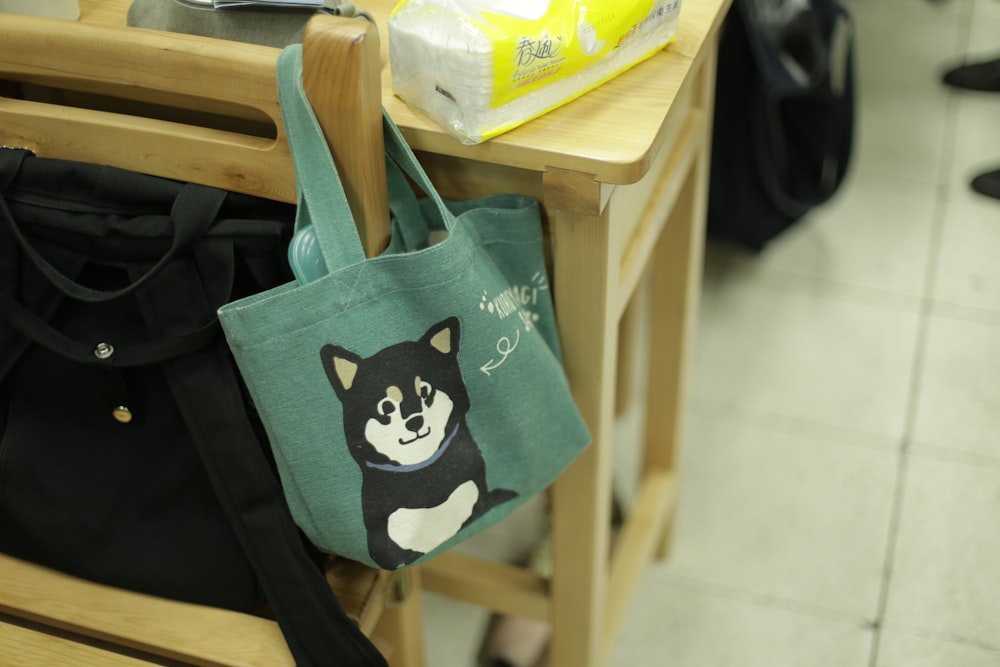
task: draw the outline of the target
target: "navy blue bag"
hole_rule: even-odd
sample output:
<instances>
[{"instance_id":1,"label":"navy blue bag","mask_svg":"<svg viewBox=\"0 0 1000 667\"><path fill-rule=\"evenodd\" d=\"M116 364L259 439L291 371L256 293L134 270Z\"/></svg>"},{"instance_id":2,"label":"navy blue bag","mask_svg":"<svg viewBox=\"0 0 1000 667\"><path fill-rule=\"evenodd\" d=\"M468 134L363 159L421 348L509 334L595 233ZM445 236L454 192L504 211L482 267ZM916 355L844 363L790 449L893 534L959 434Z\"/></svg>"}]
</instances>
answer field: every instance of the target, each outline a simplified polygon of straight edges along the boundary
<instances>
[{"instance_id":1,"label":"navy blue bag","mask_svg":"<svg viewBox=\"0 0 1000 667\"><path fill-rule=\"evenodd\" d=\"M826 202L841 186L851 157L856 110L855 93L853 24L847 9L836 0L735 0L720 35L707 226L709 237L756 252L812 209Z\"/></svg>"}]
</instances>

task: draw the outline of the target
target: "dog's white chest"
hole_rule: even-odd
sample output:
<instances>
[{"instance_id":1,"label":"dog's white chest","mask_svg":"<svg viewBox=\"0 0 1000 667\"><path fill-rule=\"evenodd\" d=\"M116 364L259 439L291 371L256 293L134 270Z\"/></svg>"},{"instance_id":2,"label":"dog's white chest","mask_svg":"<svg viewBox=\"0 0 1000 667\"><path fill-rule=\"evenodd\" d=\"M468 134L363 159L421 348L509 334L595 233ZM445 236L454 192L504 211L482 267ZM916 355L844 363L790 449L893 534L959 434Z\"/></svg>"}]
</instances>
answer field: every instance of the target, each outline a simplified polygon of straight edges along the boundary
<instances>
[{"instance_id":1,"label":"dog's white chest","mask_svg":"<svg viewBox=\"0 0 1000 667\"><path fill-rule=\"evenodd\" d=\"M390 538L401 547L423 553L431 551L453 536L470 516L479 497L479 490L473 481L467 481L456 488L444 502L437 506L428 508L401 508L395 511L389 516L387 529Z\"/></svg>"}]
</instances>

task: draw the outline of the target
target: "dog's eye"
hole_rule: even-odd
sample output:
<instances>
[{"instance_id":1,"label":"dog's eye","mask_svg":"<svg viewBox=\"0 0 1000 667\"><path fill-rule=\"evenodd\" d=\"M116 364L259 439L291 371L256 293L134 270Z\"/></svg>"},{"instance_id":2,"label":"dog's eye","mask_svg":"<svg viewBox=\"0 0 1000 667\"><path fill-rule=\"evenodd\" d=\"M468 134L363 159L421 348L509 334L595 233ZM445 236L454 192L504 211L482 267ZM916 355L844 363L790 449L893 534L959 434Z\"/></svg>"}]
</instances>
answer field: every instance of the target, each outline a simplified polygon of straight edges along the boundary
<instances>
[{"instance_id":1,"label":"dog's eye","mask_svg":"<svg viewBox=\"0 0 1000 667\"><path fill-rule=\"evenodd\" d=\"M434 391L430 384L426 382L421 382L419 386L419 394L422 399L427 400L433 395Z\"/></svg>"},{"instance_id":2,"label":"dog's eye","mask_svg":"<svg viewBox=\"0 0 1000 667\"><path fill-rule=\"evenodd\" d=\"M378 408L378 413L382 416L387 416L393 413L396 409L396 405L393 401L388 399L384 399L379 403Z\"/></svg>"}]
</instances>

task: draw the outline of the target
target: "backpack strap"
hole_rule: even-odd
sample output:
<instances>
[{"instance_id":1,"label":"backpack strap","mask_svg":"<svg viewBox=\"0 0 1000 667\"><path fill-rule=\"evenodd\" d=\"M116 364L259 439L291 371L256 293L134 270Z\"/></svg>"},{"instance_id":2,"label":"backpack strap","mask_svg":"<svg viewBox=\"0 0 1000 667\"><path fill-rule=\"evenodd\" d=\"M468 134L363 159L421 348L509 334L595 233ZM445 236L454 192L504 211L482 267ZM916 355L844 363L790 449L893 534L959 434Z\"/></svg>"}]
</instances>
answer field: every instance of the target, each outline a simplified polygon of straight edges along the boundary
<instances>
[{"instance_id":1,"label":"backpack strap","mask_svg":"<svg viewBox=\"0 0 1000 667\"><path fill-rule=\"evenodd\" d=\"M198 448L216 492L257 574L263 589L292 652L301 667L316 667L335 664L339 667L385 667L386 661L343 610L317 564L312 560L290 514L277 479L268 462L261 443L248 418L247 407L233 360L221 339L219 343L163 364L162 369L180 410ZM194 262L176 262L162 272L160 278L135 293L152 335L168 337L188 329L194 319L214 318L215 312L205 298L201 274Z\"/></svg>"}]
</instances>

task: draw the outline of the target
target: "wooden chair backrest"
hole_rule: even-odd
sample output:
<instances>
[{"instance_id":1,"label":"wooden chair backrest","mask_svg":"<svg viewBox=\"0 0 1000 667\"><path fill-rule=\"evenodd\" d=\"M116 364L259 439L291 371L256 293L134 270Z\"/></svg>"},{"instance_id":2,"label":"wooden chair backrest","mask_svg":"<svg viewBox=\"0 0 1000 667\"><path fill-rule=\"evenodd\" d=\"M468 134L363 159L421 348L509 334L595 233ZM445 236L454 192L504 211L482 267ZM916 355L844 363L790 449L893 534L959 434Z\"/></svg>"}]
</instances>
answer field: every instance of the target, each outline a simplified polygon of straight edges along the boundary
<instances>
[{"instance_id":1,"label":"wooden chair backrest","mask_svg":"<svg viewBox=\"0 0 1000 667\"><path fill-rule=\"evenodd\" d=\"M275 82L275 65L279 49L168 32L83 24L4 13L0 22L0 82L16 82L48 94L0 96L0 145L30 147L37 155L104 164L288 202L295 201L294 171L281 119ZM368 255L378 254L388 242L389 218L383 152L379 50L376 28L365 20L316 15L308 24L303 42L304 85L329 142Z\"/></svg>"}]
</instances>

